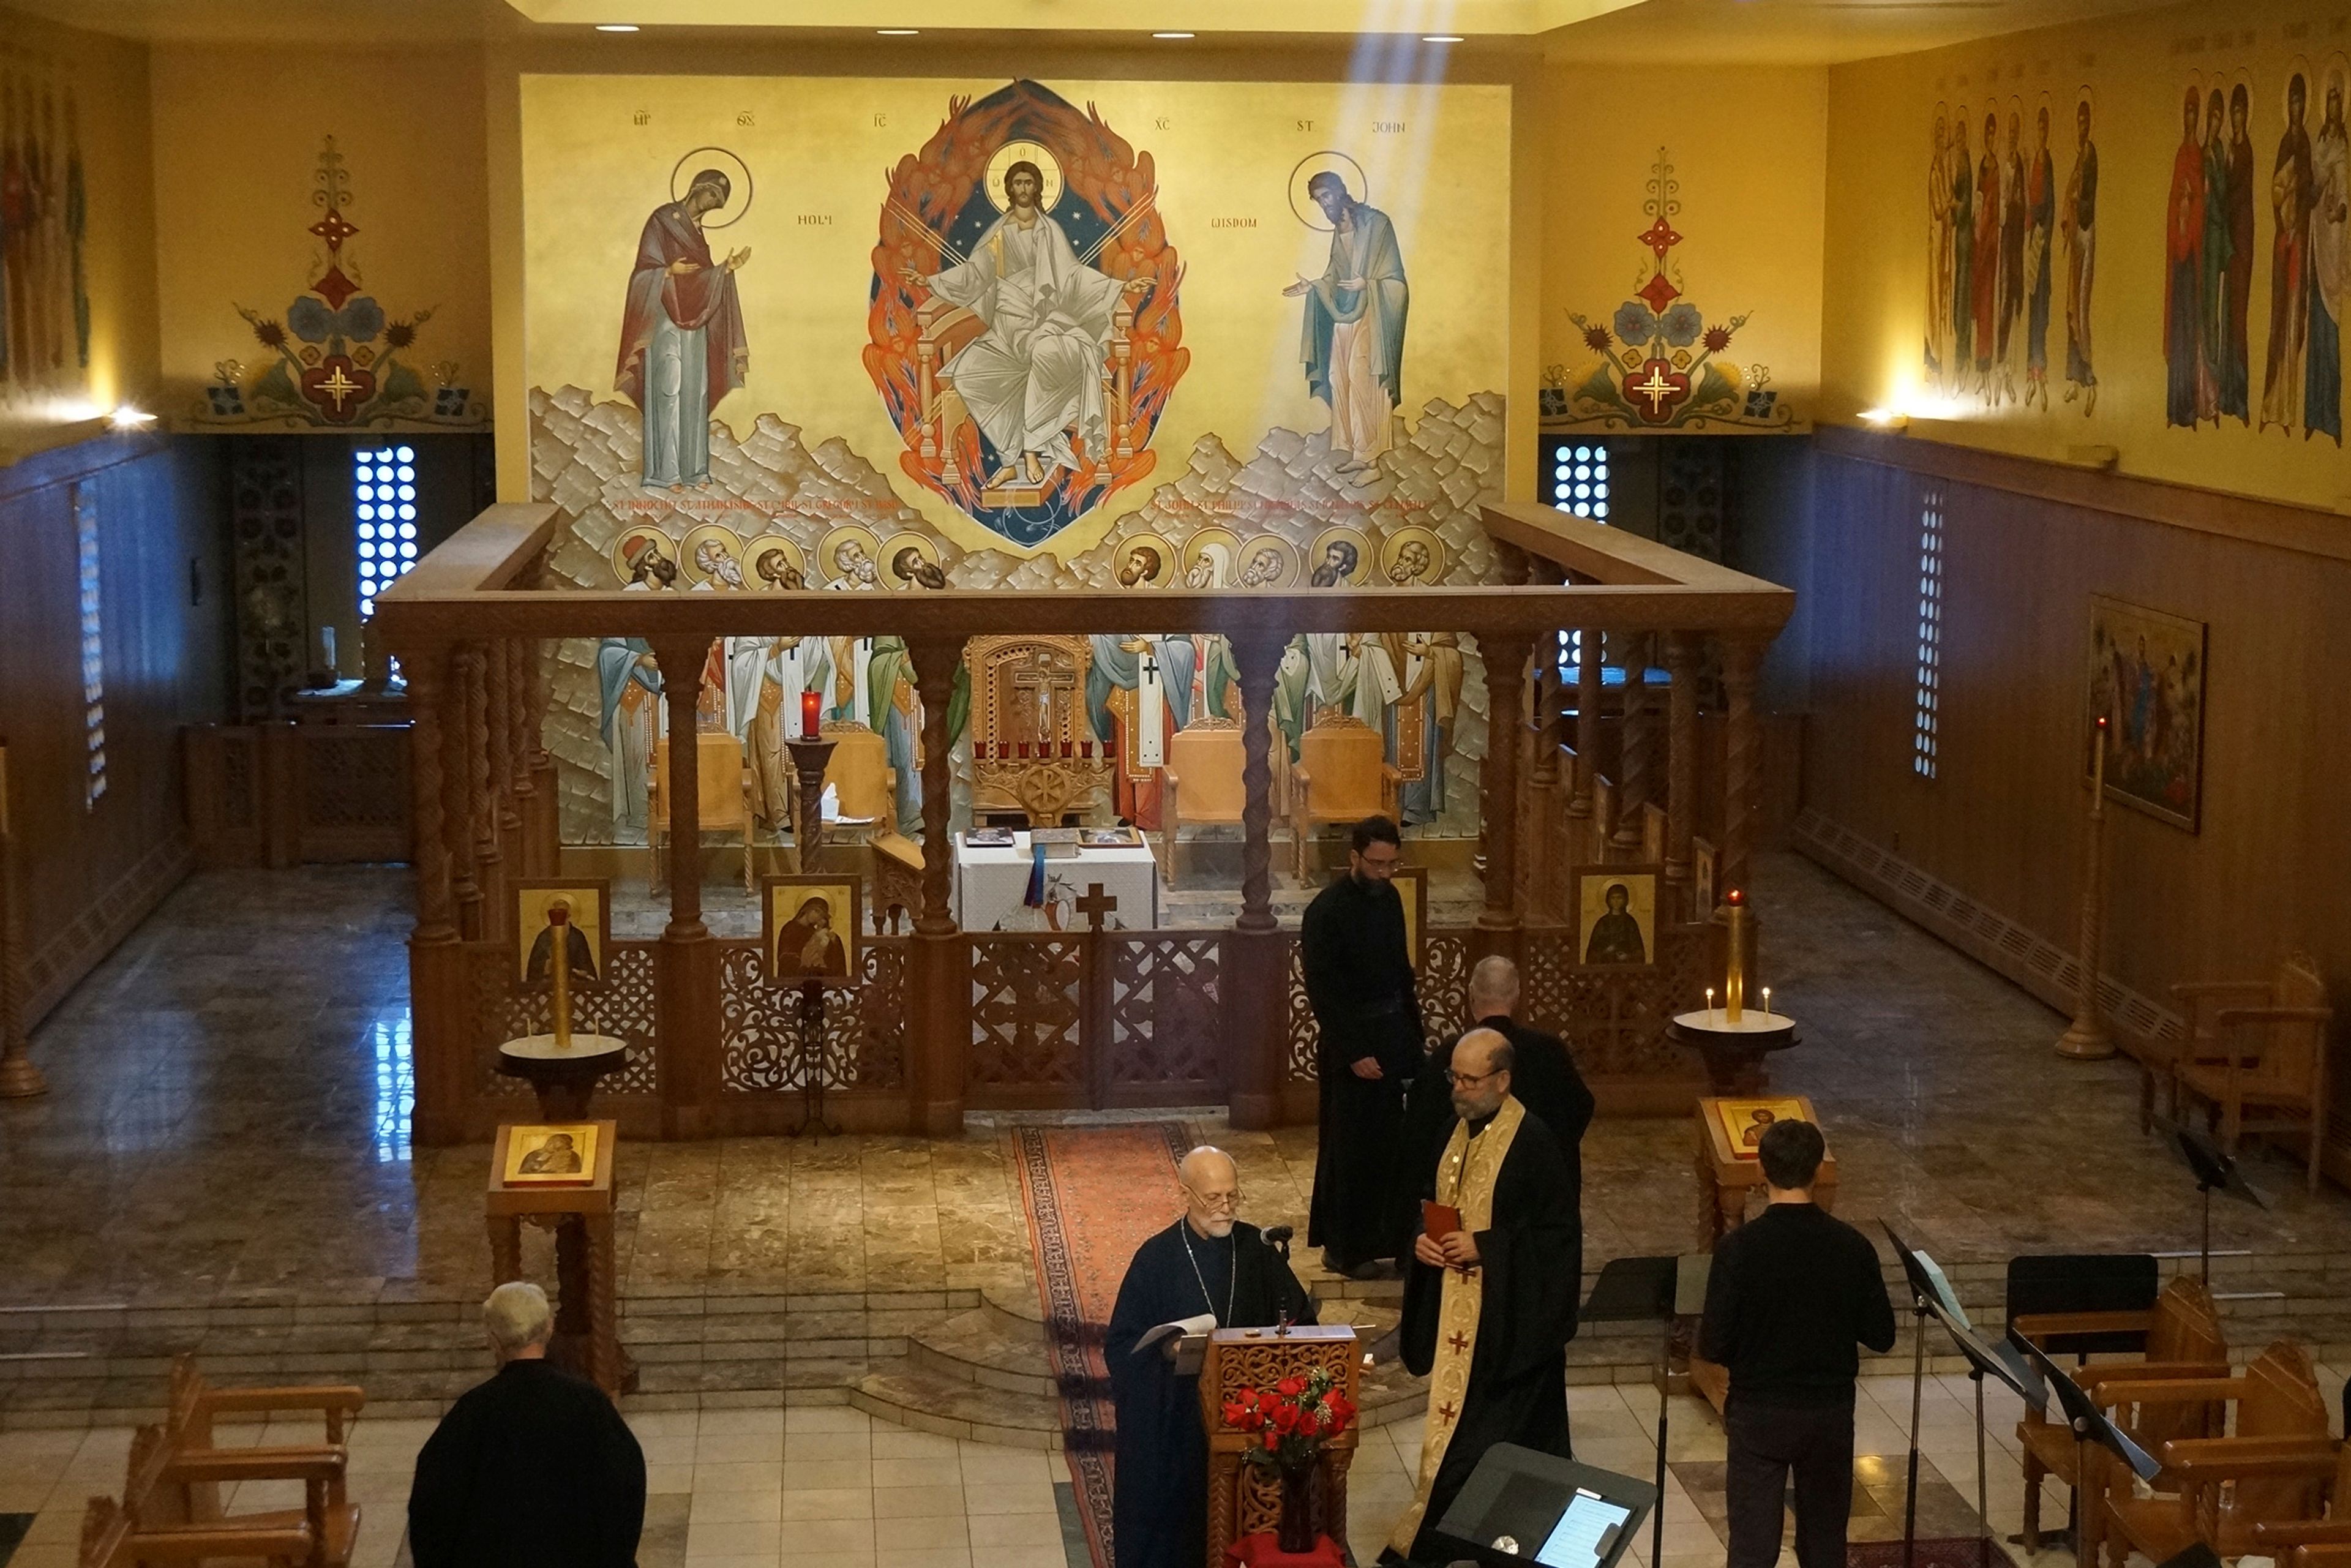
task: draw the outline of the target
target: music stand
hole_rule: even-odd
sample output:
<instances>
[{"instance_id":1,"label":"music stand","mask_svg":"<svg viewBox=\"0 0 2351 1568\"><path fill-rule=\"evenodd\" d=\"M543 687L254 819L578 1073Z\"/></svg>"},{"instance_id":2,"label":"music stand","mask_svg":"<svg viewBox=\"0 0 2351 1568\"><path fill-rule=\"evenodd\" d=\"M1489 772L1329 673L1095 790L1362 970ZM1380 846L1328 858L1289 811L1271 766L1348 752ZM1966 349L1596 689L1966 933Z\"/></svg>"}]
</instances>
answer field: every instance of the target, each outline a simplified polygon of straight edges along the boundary
<instances>
[{"instance_id":1,"label":"music stand","mask_svg":"<svg viewBox=\"0 0 2351 1568\"><path fill-rule=\"evenodd\" d=\"M1605 1264L1579 1315L1582 1322L1648 1322L1662 1324L1659 1369L1655 1487L1659 1500L1665 1495L1668 1419L1667 1369L1670 1361L1672 1331L1684 1273L1709 1260L1703 1254L1683 1257L1661 1255L1614 1259ZM1661 1563L1664 1511L1661 1502L1653 1514L1650 1563Z\"/></svg>"},{"instance_id":2,"label":"music stand","mask_svg":"<svg viewBox=\"0 0 2351 1568\"><path fill-rule=\"evenodd\" d=\"M1987 1375L1997 1378L2034 1408L2045 1410L2049 1396L2044 1379L2011 1344L1988 1343L1976 1334L1962 1314L1952 1312L1942 1301L1928 1299L1926 1307L1949 1333L1970 1365L1970 1375L1973 1385L1976 1445L1976 1490L1980 1525L1979 1568L1990 1568L1991 1536L1989 1518L1983 1381Z\"/></svg>"},{"instance_id":3,"label":"music stand","mask_svg":"<svg viewBox=\"0 0 2351 1568\"><path fill-rule=\"evenodd\" d=\"M2161 1463L2141 1448L2106 1416L2072 1377L2064 1373L2036 1346L2025 1340L2020 1343L2027 1357L2054 1394L2081 1448L2094 1441L2120 1459L2143 1481L2152 1482L2161 1471Z\"/></svg>"},{"instance_id":4,"label":"music stand","mask_svg":"<svg viewBox=\"0 0 2351 1568\"><path fill-rule=\"evenodd\" d=\"M1907 1449L1903 1568L1913 1568L1916 1541L1917 1492L1920 1460L1919 1436L1922 1413L1925 1328L1930 1302L1939 1303L1964 1317L1938 1268L1906 1242L1889 1223L1880 1220L1903 1268L1913 1298L1912 1308L1914 1316L1913 1399Z\"/></svg>"},{"instance_id":5,"label":"music stand","mask_svg":"<svg viewBox=\"0 0 2351 1568\"><path fill-rule=\"evenodd\" d=\"M2176 1147L2194 1175L2202 1201L2199 1265L2201 1277L2209 1282L2211 1229L2211 1195L2218 1189L2266 1211L2268 1202L2241 1177L2236 1159L2222 1151L2208 1134L2180 1124L2173 1130Z\"/></svg>"}]
</instances>

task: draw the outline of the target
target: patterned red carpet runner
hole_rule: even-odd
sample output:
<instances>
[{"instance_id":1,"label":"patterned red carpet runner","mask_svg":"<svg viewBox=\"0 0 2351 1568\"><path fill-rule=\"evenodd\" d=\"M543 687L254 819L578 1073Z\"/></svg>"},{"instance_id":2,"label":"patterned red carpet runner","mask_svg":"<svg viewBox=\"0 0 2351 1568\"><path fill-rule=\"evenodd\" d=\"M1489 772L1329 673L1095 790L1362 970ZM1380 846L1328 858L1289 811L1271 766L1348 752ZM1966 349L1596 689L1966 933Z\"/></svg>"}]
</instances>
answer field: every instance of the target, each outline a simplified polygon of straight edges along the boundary
<instances>
[{"instance_id":1,"label":"patterned red carpet runner","mask_svg":"<svg viewBox=\"0 0 2351 1568\"><path fill-rule=\"evenodd\" d=\"M1168 1224L1183 1204L1175 1167L1189 1144L1179 1123L1153 1123L1100 1127L1019 1127L1011 1133L1043 1308L1049 1359L1059 1385L1065 1448L1078 1508L1097 1568L1113 1563L1112 1484L1115 1426L1102 1341L1127 1265L1142 1242Z\"/></svg>"}]
</instances>

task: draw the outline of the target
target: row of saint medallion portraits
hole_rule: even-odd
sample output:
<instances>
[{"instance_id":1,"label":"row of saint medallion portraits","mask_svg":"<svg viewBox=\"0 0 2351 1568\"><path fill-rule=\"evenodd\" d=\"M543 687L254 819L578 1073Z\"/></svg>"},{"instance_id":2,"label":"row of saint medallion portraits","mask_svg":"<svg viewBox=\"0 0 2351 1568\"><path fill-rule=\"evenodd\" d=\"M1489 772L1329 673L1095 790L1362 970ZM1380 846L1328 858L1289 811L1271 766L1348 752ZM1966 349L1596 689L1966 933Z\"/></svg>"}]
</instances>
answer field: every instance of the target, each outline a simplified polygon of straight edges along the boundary
<instances>
[{"instance_id":1,"label":"row of saint medallion portraits","mask_svg":"<svg viewBox=\"0 0 2351 1568\"><path fill-rule=\"evenodd\" d=\"M1112 815L1148 830L1162 829L1166 772L1181 731L1234 728L1242 716L1233 651L1222 634L1011 636L975 640L949 704L948 732L982 779L1010 780L978 804L1057 821L1065 811ZM786 742L802 737L803 694L815 694L822 734L880 737L879 794L836 802L844 812L904 825L919 821L922 716L910 653L897 636L744 637L715 641L702 674L699 727L733 735L745 747L753 818L779 831L790 817L794 776ZM1463 639L1450 632L1300 634L1283 653L1271 702L1278 799L1314 726L1360 727L1376 734L1405 822L1426 826L1444 815L1466 671ZM837 527L818 544L819 571L794 541L775 532L743 540L722 524L702 524L674 543L654 528L624 529L612 549L612 564L626 591L702 591L936 590L948 586L935 540L909 530L884 542L860 524ZM1214 525L1191 533L1181 549L1155 535L1133 535L1111 545L1121 585L1137 591L1176 581L1197 587L1354 586L1377 580L1397 587L1442 580L1449 556L1436 532L1414 524L1374 539L1346 525L1323 528L1309 551L1270 533L1244 542ZM655 751L666 722L661 669L643 639L606 638L596 650L601 732L610 756L615 838L643 837ZM1099 787L1097 799L1067 799L1072 776ZM1060 791L1048 802L1019 782L1031 774L1038 789Z\"/></svg>"}]
</instances>

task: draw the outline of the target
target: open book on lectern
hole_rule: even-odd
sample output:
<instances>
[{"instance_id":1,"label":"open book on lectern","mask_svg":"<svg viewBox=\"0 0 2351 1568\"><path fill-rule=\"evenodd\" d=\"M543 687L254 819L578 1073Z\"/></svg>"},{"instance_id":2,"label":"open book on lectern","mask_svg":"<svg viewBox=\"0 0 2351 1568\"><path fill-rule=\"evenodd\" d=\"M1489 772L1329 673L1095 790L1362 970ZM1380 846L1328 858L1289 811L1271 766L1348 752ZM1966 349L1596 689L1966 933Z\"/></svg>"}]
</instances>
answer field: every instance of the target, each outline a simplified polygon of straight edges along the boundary
<instances>
[{"instance_id":1,"label":"open book on lectern","mask_svg":"<svg viewBox=\"0 0 2351 1568\"><path fill-rule=\"evenodd\" d=\"M1156 1325L1139 1339L1133 1354L1140 1354L1155 1345L1165 1344L1165 1354L1179 1375L1196 1375L1202 1365L1208 1334L1217 1326L1213 1313L1204 1313Z\"/></svg>"}]
</instances>

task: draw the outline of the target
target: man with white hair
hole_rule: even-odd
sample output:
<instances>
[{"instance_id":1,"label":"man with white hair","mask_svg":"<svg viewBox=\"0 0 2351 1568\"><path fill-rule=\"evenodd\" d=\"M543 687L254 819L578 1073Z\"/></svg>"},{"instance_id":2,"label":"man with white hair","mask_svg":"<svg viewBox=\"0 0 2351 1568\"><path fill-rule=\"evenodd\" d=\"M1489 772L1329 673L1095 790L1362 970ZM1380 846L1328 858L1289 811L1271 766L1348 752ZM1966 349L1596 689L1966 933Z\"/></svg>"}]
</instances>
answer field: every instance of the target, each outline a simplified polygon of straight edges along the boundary
<instances>
[{"instance_id":1,"label":"man with white hair","mask_svg":"<svg viewBox=\"0 0 2351 1568\"><path fill-rule=\"evenodd\" d=\"M1473 967L1468 986L1468 1014L1474 1028L1498 1031L1510 1042L1515 1059L1512 1094L1552 1133L1567 1165L1571 1194L1580 1209L1580 1144L1593 1116L1596 1104L1563 1042L1555 1036L1518 1023L1514 1016L1520 999L1520 973L1510 958L1489 955ZM1435 1049L1413 1086L1406 1114L1406 1144L1420 1177L1432 1170L1453 1122L1449 1073L1457 1037Z\"/></svg>"},{"instance_id":2,"label":"man with white hair","mask_svg":"<svg viewBox=\"0 0 2351 1568\"><path fill-rule=\"evenodd\" d=\"M1178 1375L1163 1343L1137 1350L1142 1336L1159 1324L1205 1317L1219 1327L1259 1327L1314 1321L1314 1307L1287 1264L1257 1228L1237 1219L1242 1195L1236 1163L1222 1150L1205 1145L1188 1153L1177 1170L1186 1208L1184 1215L1139 1248L1123 1281L1106 1336L1105 1350L1116 1408L1113 1538L1119 1568L1197 1568L1206 1552L1207 1437L1201 1417L1197 1375Z\"/></svg>"},{"instance_id":3,"label":"man with white hair","mask_svg":"<svg viewBox=\"0 0 2351 1568\"><path fill-rule=\"evenodd\" d=\"M409 1504L409 1539L414 1568L633 1568L645 1507L646 1470L640 1445L611 1403L597 1386L559 1370L545 1358L555 1321L545 1292L534 1283L510 1282L498 1286L484 1303L483 1317L498 1373L457 1400L418 1456Z\"/></svg>"}]
</instances>

